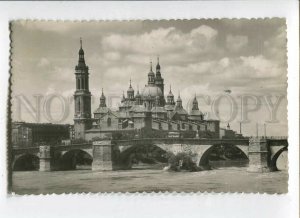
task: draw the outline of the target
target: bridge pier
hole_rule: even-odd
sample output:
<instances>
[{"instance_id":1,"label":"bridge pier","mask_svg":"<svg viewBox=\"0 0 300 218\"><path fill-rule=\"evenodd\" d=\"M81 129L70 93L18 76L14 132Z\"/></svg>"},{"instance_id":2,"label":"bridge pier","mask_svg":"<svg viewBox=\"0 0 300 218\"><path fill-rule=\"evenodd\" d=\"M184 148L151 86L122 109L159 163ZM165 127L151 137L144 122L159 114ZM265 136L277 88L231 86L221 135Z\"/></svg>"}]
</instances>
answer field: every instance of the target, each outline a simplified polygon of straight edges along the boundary
<instances>
[{"instance_id":1,"label":"bridge pier","mask_svg":"<svg viewBox=\"0 0 300 218\"><path fill-rule=\"evenodd\" d=\"M39 171L44 171L42 172L50 171L52 170L51 163L51 147L46 145L42 146L39 146Z\"/></svg>"},{"instance_id":2,"label":"bridge pier","mask_svg":"<svg viewBox=\"0 0 300 218\"><path fill-rule=\"evenodd\" d=\"M112 155L112 145L111 140L102 140L100 141L94 141L93 144L93 157L92 170L96 170L107 171L113 170Z\"/></svg>"},{"instance_id":3,"label":"bridge pier","mask_svg":"<svg viewBox=\"0 0 300 218\"><path fill-rule=\"evenodd\" d=\"M270 164L269 156L269 152L267 140L263 138L250 138L249 141L248 156L249 154L249 166L247 170L249 172L268 172L272 171Z\"/></svg>"}]
</instances>

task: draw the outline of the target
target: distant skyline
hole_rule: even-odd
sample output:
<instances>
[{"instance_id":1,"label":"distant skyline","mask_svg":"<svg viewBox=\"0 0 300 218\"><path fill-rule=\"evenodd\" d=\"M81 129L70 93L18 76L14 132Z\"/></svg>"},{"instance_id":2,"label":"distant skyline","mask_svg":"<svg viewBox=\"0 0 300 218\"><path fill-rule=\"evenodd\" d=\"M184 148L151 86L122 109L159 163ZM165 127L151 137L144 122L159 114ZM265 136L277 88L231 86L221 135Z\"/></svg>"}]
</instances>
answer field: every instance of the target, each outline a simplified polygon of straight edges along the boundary
<instances>
[{"instance_id":1,"label":"distant skyline","mask_svg":"<svg viewBox=\"0 0 300 218\"><path fill-rule=\"evenodd\" d=\"M199 107L202 112L211 112L211 102L205 102L199 95L209 95L212 99L221 94L229 94L240 104L239 95L250 94L258 96L273 95L285 95L284 99L280 104L277 114L278 123L268 124L268 134L277 135L287 135L287 69L286 46L286 25L284 19L273 18L271 19L241 19L175 20L170 21L84 22L17 21L12 23L12 60L13 120L19 120L18 110L15 96L23 95L35 104L33 95L39 94L44 95L56 93L72 99L75 88L75 80L74 69L78 60L79 40L82 36L86 62L90 69L90 89L94 97L92 112L97 108L102 87L106 96L120 96L128 89L130 77L134 90L141 89L146 85L150 59L154 65L159 55L162 75L165 81L165 96L169 91L169 86L172 85L172 90L176 100L179 91L185 107L196 93L199 98ZM262 126L269 116L267 105L262 100L261 108L254 112L249 112L250 124L243 124L243 132L247 135L255 135L257 122ZM220 101L219 113L228 114L228 101ZM69 114L63 122L68 123L73 123L74 107L72 103ZM239 130L240 111L237 116L230 124L234 130ZM36 122L24 109L22 115L22 120L28 122ZM60 114L60 106L53 100L53 118L56 113ZM43 114L41 122L48 122ZM220 124L225 127L227 123Z\"/></svg>"}]
</instances>

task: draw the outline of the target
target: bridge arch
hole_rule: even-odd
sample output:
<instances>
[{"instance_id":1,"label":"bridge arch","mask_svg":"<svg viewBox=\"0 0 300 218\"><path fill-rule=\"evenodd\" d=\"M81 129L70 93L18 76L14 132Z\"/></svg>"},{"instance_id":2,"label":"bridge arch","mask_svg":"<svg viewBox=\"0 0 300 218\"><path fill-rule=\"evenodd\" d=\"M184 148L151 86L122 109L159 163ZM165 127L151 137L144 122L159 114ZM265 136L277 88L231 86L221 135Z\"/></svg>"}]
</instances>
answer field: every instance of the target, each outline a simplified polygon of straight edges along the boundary
<instances>
[{"instance_id":1,"label":"bridge arch","mask_svg":"<svg viewBox=\"0 0 300 218\"><path fill-rule=\"evenodd\" d=\"M67 151L61 155L59 166L60 164L60 169L65 170L74 170L78 168L78 166L83 166L83 168L90 168L93 160L91 153L82 149L73 149L68 151Z\"/></svg>"},{"instance_id":2,"label":"bridge arch","mask_svg":"<svg viewBox=\"0 0 300 218\"><path fill-rule=\"evenodd\" d=\"M199 156L198 165L199 166L206 168L210 168L209 163L209 158L213 151L219 146L224 146L226 149L226 146L230 146L235 149L238 149L243 156L243 157L248 159L248 146L241 145L223 144L217 144L209 146L208 146L204 148Z\"/></svg>"},{"instance_id":3,"label":"bridge arch","mask_svg":"<svg viewBox=\"0 0 300 218\"><path fill-rule=\"evenodd\" d=\"M27 153L23 154L22 154L15 157L13 162L12 167L14 171L28 171L39 170L39 156L35 154Z\"/></svg>"},{"instance_id":4,"label":"bridge arch","mask_svg":"<svg viewBox=\"0 0 300 218\"><path fill-rule=\"evenodd\" d=\"M167 150L160 146L156 144L151 143L149 144L145 143L147 144L134 145L118 146L118 149L114 149L114 153L113 158L115 163L117 163L120 169L127 169L132 167L132 165L141 162L149 164L154 164L158 162L167 162L167 156L168 150Z\"/></svg>"},{"instance_id":5,"label":"bridge arch","mask_svg":"<svg viewBox=\"0 0 300 218\"><path fill-rule=\"evenodd\" d=\"M270 148L271 152L270 157L270 167L271 171L276 171L278 170L277 166L277 162L278 158L283 152L288 150L287 146L283 146L285 145L281 146L271 146Z\"/></svg>"}]
</instances>

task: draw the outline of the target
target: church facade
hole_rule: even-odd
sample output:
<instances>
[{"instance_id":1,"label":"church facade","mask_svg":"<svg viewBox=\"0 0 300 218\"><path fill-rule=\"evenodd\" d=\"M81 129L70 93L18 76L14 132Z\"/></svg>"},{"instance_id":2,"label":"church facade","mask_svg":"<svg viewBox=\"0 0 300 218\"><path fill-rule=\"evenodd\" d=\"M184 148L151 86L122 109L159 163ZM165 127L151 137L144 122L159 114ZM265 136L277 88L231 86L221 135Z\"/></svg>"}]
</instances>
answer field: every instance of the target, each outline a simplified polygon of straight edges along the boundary
<instances>
[{"instance_id":1,"label":"church facade","mask_svg":"<svg viewBox=\"0 0 300 218\"><path fill-rule=\"evenodd\" d=\"M219 137L220 128L220 124L218 120L208 120L204 119L204 114L200 111L196 95L194 98L189 112L183 108L182 100L179 94L176 100L170 88L165 96L165 87L164 80L162 76L161 68L158 57L154 73L151 62L149 71L147 75L147 82L143 89L135 91L132 86L131 79L127 92L123 93L118 110L113 110L106 105L106 98L103 89L100 99L99 106L93 113L93 118L91 112L91 94L89 90L89 69L85 62L84 53L80 39L80 45L78 65L75 67L76 85L74 96L75 107L74 124L75 139L91 140L96 137L101 137L107 133L120 132L124 133L133 131L154 132L162 132L171 134L178 133L177 135L188 133L193 133L199 137Z\"/></svg>"}]
</instances>

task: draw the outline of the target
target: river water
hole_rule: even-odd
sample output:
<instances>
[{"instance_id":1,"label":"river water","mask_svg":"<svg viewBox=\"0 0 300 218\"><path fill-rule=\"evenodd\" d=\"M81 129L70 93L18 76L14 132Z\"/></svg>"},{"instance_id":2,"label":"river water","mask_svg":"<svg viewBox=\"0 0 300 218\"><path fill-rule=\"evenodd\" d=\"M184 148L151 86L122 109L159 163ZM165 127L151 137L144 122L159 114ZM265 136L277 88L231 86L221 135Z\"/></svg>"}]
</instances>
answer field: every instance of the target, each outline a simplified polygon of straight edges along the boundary
<instances>
[{"instance_id":1,"label":"river water","mask_svg":"<svg viewBox=\"0 0 300 218\"><path fill-rule=\"evenodd\" d=\"M60 171L46 172L31 171L23 172L13 172L13 183L12 190L17 194L65 193L88 192L96 193L97 192L162 192L166 191L171 192L198 192L244 192L248 193L252 192L269 193L286 193L288 185L288 174L287 170L265 173L251 173L247 172L247 168L245 162L241 162L239 167L233 167L231 166L221 167L225 164L216 163L212 163L216 168L212 170L196 172L170 172L159 169L148 169L144 167L140 167L135 169L121 171L97 172L89 170Z\"/></svg>"}]
</instances>

